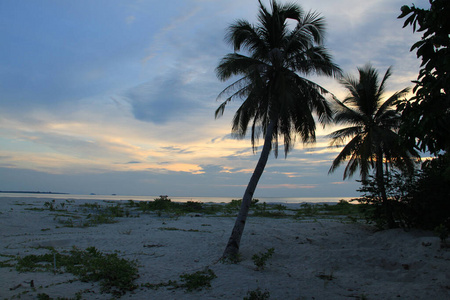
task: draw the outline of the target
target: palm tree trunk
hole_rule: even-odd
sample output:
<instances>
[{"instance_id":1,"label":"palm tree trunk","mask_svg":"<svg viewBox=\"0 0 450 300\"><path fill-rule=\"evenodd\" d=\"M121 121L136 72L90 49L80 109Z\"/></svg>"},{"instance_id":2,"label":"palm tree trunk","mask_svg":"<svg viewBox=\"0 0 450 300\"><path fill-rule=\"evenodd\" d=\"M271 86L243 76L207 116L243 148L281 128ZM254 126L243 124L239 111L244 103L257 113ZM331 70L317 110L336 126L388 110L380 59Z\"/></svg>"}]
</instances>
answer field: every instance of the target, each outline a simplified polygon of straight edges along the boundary
<instances>
[{"instance_id":1,"label":"palm tree trunk","mask_svg":"<svg viewBox=\"0 0 450 300\"><path fill-rule=\"evenodd\" d=\"M383 156L381 151L380 151L377 156L376 167L376 175L377 185L381 195L383 209L384 209L388 225L388 228L395 228L396 226L395 220L394 220L392 208L387 197L387 195L384 177L383 166Z\"/></svg>"},{"instance_id":2,"label":"palm tree trunk","mask_svg":"<svg viewBox=\"0 0 450 300\"><path fill-rule=\"evenodd\" d=\"M240 242L244 229L250 206L253 195L267 162L270 152L272 144L272 137L275 121L272 120L269 124L267 128L263 148L259 159L252 176L245 191L239 213L236 219L234 227L222 257L228 259L235 260L239 252Z\"/></svg>"}]
</instances>

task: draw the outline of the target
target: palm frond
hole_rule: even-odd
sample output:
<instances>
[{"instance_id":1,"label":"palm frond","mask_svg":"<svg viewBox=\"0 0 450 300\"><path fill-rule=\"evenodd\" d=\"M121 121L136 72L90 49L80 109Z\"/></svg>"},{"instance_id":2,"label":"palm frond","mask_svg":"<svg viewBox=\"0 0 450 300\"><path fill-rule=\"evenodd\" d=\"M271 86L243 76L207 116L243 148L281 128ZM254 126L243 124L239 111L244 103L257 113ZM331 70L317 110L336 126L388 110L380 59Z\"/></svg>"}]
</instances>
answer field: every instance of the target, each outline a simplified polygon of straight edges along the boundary
<instances>
[{"instance_id":1,"label":"palm frond","mask_svg":"<svg viewBox=\"0 0 450 300\"><path fill-rule=\"evenodd\" d=\"M342 102L338 100L338 99L334 97L335 104L333 108L335 114L333 119L336 124L347 124L363 126L365 119L364 115L362 115L358 108L359 107L345 105L345 102Z\"/></svg>"},{"instance_id":2,"label":"palm frond","mask_svg":"<svg viewBox=\"0 0 450 300\"><path fill-rule=\"evenodd\" d=\"M216 68L216 74L218 78L222 81L226 81L231 77L235 75L246 75L253 71L259 71L265 67L265 63L247 56L235 53L231 53L224 56L224 57Z\"/></svg>"},{"instance_id":3,"label":"palm frond","mask_svg":"<svg viewBox=\"0 0 450 300\"><path fill-rule=\"evenodd\" d=\"M293 78L295 86L297 91L295 95L297 100L293 100L299 104L304 103L308 105L307 107L302 107L296 110L296 114L300 115L309 111L315 113L318 117L319 122L324 125L329 123L332 119L333 114L329 102L324 96L331 93L321 86L305 78L298 76L294 76Z\"/></svg>"},{"instance_id":4,"label":"palm frond","mask_svg":"<svg viewBox=\"0 0 450 300\"><path fill-rule=\"evenodd\" d=\"M215 117L216 119L222 116L225 110L225 108L228 103L231 99L229 98L222 103L221 104L216 110L215 113Z\"/></svg>"},{"instance_id":5,"label":"palm frond","mask_svg":"<svg viewBox=\"0 0 450 300\"><path fill-rule=\"evenodd\" d=\"M338 77L342 76L342 71L337 65L332 62L332 57L327 49L321 46L312 46L302 51L298 51L290 58L289 62L292 69L302 74L313 74L329 76Z\"/></svg>"},{"instance_id":6,"label":"palm frond","mask_svg":"<svg viewBox=\"0 0 450 300\"><path fill-rule=\"evenodd\" d=\"M362 128L358 126L354 126L352 127L348 127L334 131L326 136L331 139L330 144L329 142L330 147L339 147L345 144L345 141L349 138L355 137L356 136L362 133Z\"/></svg>"},{"instance_id":7,"label":"palm frond","mask_svg":"<svg viewBox=\"0 0 450 300\"><path fill-rule=\"evenodd\" d=\"M325 32L325 21L323 17L321 17L319 13L313 11L309 11L302 19L297 26L299 30L303 32L306 35L310 36L313 41L319 45L323 43Z\"/></svg>"},{"instance_id":8,"label":"palm frond","mask_svg":"<svg viewBox=\"0 0 450 300\"><path fill-rule=\"evenodd\" d=\"M381 99L381 96L384 94L385 90L386 81L389 79L392 74L391 69L392 71L392 67L389 67L386 71L381 82L380 83L377 91L376 96Z\"/></svg>"},{"instance_id":9,"label":"palm frond","mask_svg":"<svg viewBox=\"0 0 450 300\"><path fill-rule=\"evenodd\" d=\"M387 99L379 108L376 114L375 115L375 119L380 119L382 115L384 115L389 109L394 111L396 103L399 99L399 98L404 96L410 91L409 87L396 92Z\"/></svg>"},{"instance_id":10,"label":"palm frond","mask_svg":"<svg viewBox=\"0 0 450 300\"><path fill-rule=\"evenodd\" d=\"M338 155L333 161L328 173L332 173L344 162L348 160L348 158L353 156L357 151L361 142L361 137L359 136L355 136L354 138L347 143ZM344 175L344 180L347 176L348 175ZM355 160L353 157L353 161Z\"/></svg>"},{"instance_id":11,"label":"palm frond","mask_svg":"<svg viewBox=\"0 0 450 300\"><path fill-rule=\"evenodd\" d=\"M244 76L226 87L224 90L221 91L217 97L217 100L222 99L227 96L227 100L230 100L239 97L245 97L246 93L246 92L250 87L252 83L250 77L248 76Z\"/></svg>"}]
</instances>

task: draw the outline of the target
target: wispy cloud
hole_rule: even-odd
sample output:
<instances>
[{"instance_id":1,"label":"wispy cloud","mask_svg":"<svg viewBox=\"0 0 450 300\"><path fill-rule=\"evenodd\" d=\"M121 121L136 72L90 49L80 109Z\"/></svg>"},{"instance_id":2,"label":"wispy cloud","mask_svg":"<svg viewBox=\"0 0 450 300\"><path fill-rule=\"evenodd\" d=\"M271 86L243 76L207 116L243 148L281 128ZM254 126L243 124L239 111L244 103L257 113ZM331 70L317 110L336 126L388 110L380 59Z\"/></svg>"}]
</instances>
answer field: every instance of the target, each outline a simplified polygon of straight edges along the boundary
<instances>
[{"instance_id":1,"label":"wispy cloud","mask_svg":"<svg viewBox=\"0 0 450 300\"><path fill-rule=\"evenodd\" d=\"M136 19L136 17L132 15L130 15L126 17L125 22L128 24L132 24Z\"/></svg>"},{"instance_id":2,"label":"wispy cloud","mask_svg":"<svg viewBox=\"0 0 450 300\"><path fill-rule=\"evenodd\" d=\"M262 189L284 189L282 188L291 189L313 189L317 188L318 185L297 184L274 184L272 185L268 184L264 184L259 187Z\"/></svg>"},{"instance_id":3,"label":"wispy cloud","mask_svg":"<svg viewBox=\"0 0 450 300\"><path fill-rule=\"evenodd\" d=\"M141 60L145 63L161 54L165 55L168 48L172 50L176 50L176 48L172 48L174 40L178 40L181 37L180 32L182 32L186 29L190 27L189 23L199 11L201 9L197 6L188 10L179 11L179 15L173 18L160 30L154 35L153 40L149 48L149 54ZM185 39L182 44L186 42Z\"/></svg>"}]
</instances>

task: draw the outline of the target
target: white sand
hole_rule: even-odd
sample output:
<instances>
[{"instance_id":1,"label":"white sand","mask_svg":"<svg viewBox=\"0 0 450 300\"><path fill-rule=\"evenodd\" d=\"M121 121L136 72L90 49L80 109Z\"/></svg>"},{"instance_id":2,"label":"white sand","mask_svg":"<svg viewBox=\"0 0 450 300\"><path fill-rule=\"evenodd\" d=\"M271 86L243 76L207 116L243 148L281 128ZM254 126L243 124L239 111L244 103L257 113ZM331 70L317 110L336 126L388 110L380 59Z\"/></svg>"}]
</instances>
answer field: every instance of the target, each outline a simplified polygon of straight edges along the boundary
<instances>
[{"instance_id":1,"label":"white sand","mask_svg":"<svg viewBox=\"0 0 450 300\"><path fill-rule=\"evenodd\" d=\"M362 224L345 224L337 220L304 220L249 217L241 244L242 261L238 264L224 264L218 261L225 246L234 222L234 217L194 216L185 216L174 218L141 213L139 218L118 218L118 223L85 228L63 227L53 218L59 212L27 210L31 208L42 208L48 199L28 198L0 198L0 260L6 261L5 255L16 255L23 256L44 251L36 246L53 246L59 251L71 250L73 246L83 249L93 246L105 253L119 252L120 257L138 261L140 277L136 280L137 284L150 282L155 284L179 279L179 275L198 271L209 266L218 277L211 282L212 288L191 292L180 289L160 288L156 290L140 288L126 294L121 298L148 299L243 299L249 291L259 288L270 292L271 299L450 299L450 249L440 249L440 239L431 232L413 230L408 232L400 229L377 232L372 227ZM0 299L11 299L20 295L22 299L36 299L38 293L45 293L53 297L74 297L76 292L84 290L83 299L111 299L112 294L101 294L98 283L67 282L75 277L69 273L59 274L37 272L19 273L12 267L0 268ZM251 258L253 254L266 251L270 247L276 248L273 257L269 259L265 270L257 271ZM78 200L70 206L69 211L79 209L78 214L83 215L78 205L90 200ZM195 229L200 231L160 230L161 227L173 227L186 230ZM30 287L30 280L34 280L35 290Z\"/></svg>"}]
</instances>

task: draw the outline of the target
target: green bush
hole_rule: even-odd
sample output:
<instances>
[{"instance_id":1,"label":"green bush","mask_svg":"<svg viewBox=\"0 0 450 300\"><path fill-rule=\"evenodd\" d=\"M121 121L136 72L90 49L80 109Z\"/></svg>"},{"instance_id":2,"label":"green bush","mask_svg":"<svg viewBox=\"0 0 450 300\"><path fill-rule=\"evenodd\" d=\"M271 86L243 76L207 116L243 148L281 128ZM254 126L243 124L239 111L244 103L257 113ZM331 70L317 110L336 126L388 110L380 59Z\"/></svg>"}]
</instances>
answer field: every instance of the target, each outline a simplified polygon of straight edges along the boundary
<instances>
[{"instance_id":1,"label":"green bush","mask_svg":"<svg viewBox=\"0 0 450 300\"><path fill-rule=\"evenodd\" d=\"M112 217L124 217L124 211L123 207L119 204L114 205L116 206L107 206L107 210Z\"/></svg>"},{"instance_id":2,"label":"green bush","mask_svg":"<svg viewBox=\"0 0 450 300\"><path fill-rule=\"evenodd\" d=\"M203 209L203 204L202 202L192 201L187 201L187 202L182 204L181 207L182 210L188 212L201 212Z\"/></svg>"},{"instance_id":3,"label":"green bush","mask_svg":"<svg viewBox=\"0 0 450 300\"><path fill-rule=\"evenodd\" d=\"M296 217L311 216L312 216L316 215L319 211L318 206L313 204L307 203L303 203L299 206L301 207L296 213Z\"/></svg>"},{"instance_id":4,"label":"green bush","mask_svg":"<svg viewBox=\"0 0 450 300\"><path fill-rule=\"evenodd\" d=\"M217 277L213 271L211 269L207 268L207 269L189 274L184 274L180 275L180 279L184 282L179 286L184 288L188 291L200 290L206 287L211 287L211 283L210 282Z\"/></svg>"},{"instance_id":5,"label":"green bush","mask_svg":"<svg viewBox=\"0 0 450 300\"><path fill-rule=\"evenodd\" d=\"M242 204L242 199L237 199L239 200L233 199L230 203L226 204L226 207L233 210L239 210ZM251 202L251 206L256 206L259 201L258 199L252 199Z\"/></svg>"},{"instance_id":6,"label":"green bush","mask_svg":"<svg viewBox=\"0 0 450 300\"><path fill-rule=\"evenodd\" d=\"M270 292L266 290L263 293L259 287L256 290L250 291L247 292L247 296L242 299L245 300L265 300L270 298Z\"/></svg>"},{"instance_id":7,"label":"green bush","mask_svg":"<svg viewBox=\"0 0 450 300\"><path fill-rule=\"evenodd\" d=\"M151 202L148 202L149 206L150 206L151 210L168 210L172 205L171 199L169 199L166 197L161 197L159 198L153 200L155 201Z\"/></svg>"},{"instance_id":8,"label":"green bush","mask_svg":"<svg viewBox=\"0 0 450 300\"><path fill-rule=\"evenodd\" d=\"M185 202L187 203L181 203L173 202L166 196L160 196L160 198L157 198L152 201L143 202L145 201L138 202L128 201L129 205L134 205L139 209L143 211L156 211L160 214L162 212L168 212L172 213L181 214L192 212L203 212L204 208L202 202L190 201Z\"/></svg>"},{"instance_id":9,"label":"green bush","mask_svg":"<svg viewBox=\"0 0 450 300\"><path fill-rule=\"evenodd\" d=\"M251 257L253 261L258 270L263 270L265 267L268 259L271 258L274 252L274 248L269 248L265 253L259 252L261 253L255 254Z\"/></svg>"},{"instance_id":10,"label":"green bush","mask_svg":"<svg viewBox=\"0 0 450 300\"><path fill-rule=\"evenodd\" d=\"M421 171L409 176L393 171L391 176L384 178L387 184L388 204L388 208L391 212L398 226L431 230L442 224L450 231L450 154L445 154L423 164ZM384 228L387 222L386 213L386 207L382 207L378 188L375 181L372 176L369 180L361 181L363 187L359 190L365 194L358 201L367 205L363 208L369 221L373 221L379 228Z\"/></svg>"},{"instance_id":11,"label":"green bush","mask_svg":"<svg viewBox=\"0 0 450 300\"><path fill-rule=\"evenodd\" d=\"M69 272L80 278L81 281L99 281L103 292L110 292L118 295L122 295L127 291L135 290L136 286L132 283L138 276L138 270L135 262L120 258L116 253L112 254L103 254L94 247L90 247L85 250L80 250L74 247L69 254L62 254L51 248L47 248L52 252L40 255L28 255L18 259L16 266L17 271L21 272L36 271L48 271Z\"/></svg>"}]
</instances>

